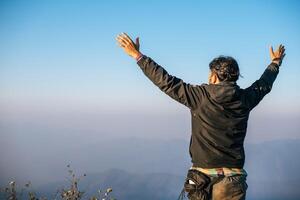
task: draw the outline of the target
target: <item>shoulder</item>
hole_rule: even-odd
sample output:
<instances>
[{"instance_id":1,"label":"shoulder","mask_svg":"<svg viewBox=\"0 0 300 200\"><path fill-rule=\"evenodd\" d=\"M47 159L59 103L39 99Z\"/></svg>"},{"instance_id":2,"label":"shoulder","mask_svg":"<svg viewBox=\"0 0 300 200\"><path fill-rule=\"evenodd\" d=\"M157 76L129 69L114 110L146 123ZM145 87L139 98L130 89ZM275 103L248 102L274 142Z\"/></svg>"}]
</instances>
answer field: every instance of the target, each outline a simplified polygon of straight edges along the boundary
<instances>
[{"instance_id":1,"label":"shoulder","mask_svg":"<svg viewBox=\"0 0 300 200\"><path fill-rule=\"evenodd\" d=\"M209 85L205 83L199 84L193 84L189 83L188 85L195 89L197 89L204 90L202 89L206 90L207 89Z\"/></svg>"},{"instance_id":2,"label":"shoulder","mask_svg":"<svg viewBox=\"0 0 300 200\"><path fill-rule=\"evenodd\" d=\"M196 91L202 95L203 96L206 94L209 89L209 85L205 83L201 83L203 84L190 84L190 85L194 91Z\"/></svg>"}]
</instances>

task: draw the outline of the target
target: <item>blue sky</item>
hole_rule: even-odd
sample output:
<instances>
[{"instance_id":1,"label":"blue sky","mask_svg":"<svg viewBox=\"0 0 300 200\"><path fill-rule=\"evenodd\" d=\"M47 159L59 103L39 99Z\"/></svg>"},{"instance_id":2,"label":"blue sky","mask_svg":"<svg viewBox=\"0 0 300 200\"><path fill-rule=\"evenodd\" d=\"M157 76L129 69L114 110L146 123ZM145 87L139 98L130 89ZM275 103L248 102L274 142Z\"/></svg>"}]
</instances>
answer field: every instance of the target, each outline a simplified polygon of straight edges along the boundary
<instances>
[{"instance_id":1,"label":"blue sky","mask_svg":"<svg viewBox=\"0 0 300 200\"><path fill-rule=\"evenodd\" d=\"M115 40L116 35L121 32L126 32L133 37L140 36L142 52L153 58L162 65L172 74L192 83L199 84L207 81L208 67L209 61L219 55L231 55L238 60L244 78L239 81L240 87L246 87L259 77L269 62L269 54L268 49L270 45L278 46L282 42L286 47L287 55L280 74L272 92L272 101L277 110L299 111L299 93L297 89L300 85L297 80L300 70L297 64L297 57L300 52L299 48L300 41L299 12L300 4L296 1L203 1L91 1L1 1L1 7L0 60L1 68L1 83L2 97L8 106L13 103L20 104L43 104L43 106L62 105L65 99L77 106L98 106L107 108L119 105L118 109L136 106L130 101L137 102L143 108L151 102L162 100L161 94L145 79L132 59L128 57L117 47ZM153 107L161 107L159 102ZM124 99L123 103L120 98Z\"/></svg>"},{"instance_id":2,"label":"blue sky","mask_svg":"<svg viewBox=\"0 0 300 200\"><path fill-rule=\"evenodd\" d=\"M190 83L199 84L207 81L209 62L218 55L229 55L235 57L239 64L243 77L237 83L244 88L260 77L266 67L270 62L269 45L277 46L281 43L286 46L286 56L272 91L254 110L249 122L252 126L270 129L275 127L264 127L265 122L257 119L275 120L279 126L275 130L291 129L291 133L279 137L299 137L296 130L300 127L296 121L300 118L300 98L298 77L300 73L298 61L300 41L299 11L300 5L299 1L183 1L51 1L1 1L0 23L1 27L0 38L0 76L2 124L6 124L8 130L17 127L30 132L29 128L25 128L20 125L8 125L12 123L32 125L48 123L51 115L57 123L45 127L62 127L59 122L70 121L83 121L87 118L97 124L97 118L90 114L100 115L105 119L107 128L94 128L100 132L110 128L115 121L104 118L105 114L116 114L127 119L134 119L135 114L150 115L158 115L161 122L164 116L172 115L183 120L178 124L179 130L189 130L189 113L187 109L164 94L146 78L133 59L127 56L117 44L114 38L121 32L126 32L134 38L140 36L141 51L158 62L171 74L177 76ZM77 124L80 130L86 125ZM114 133L123 131L114 128ZM135 123L131 122L119 122L126 124ZM73 118L79 114L78 120ZM140 137L148 134L139 134ZM127 129L129 133L134 131Z\"/></svg>"},{"instance_id":3,"label":"blue sky","mask_svg":"<svg viewBox=\"0 0 300 200\"><path fill-rule=\"evenodd\" d=\"M88 144L90 140L105 137L127 137L131 136L165 138L183 138L189 141L190 131L190 118L188 109L174 101L156 88L143 74L133 59L129 57L118 46L114 38L121 32L126 32L134 38L140 36L141 51L159 63L171 74L181 78L189 83L200 84L208 81L208 63L215 57L221 55L231 55L238 61L243 77L237 82L243 89L260 77L266 67L270 62L269 45L278 46L281 42L286 48L286 56L272 91L253 111L249 121L249 128L246 140L253 142L262 140L299 138L300 102L299 81L300 69L298 59L300 55L300 1L294 1L137 1L63 1L59 0L39 1L0 1L0 120L1 130L0 152L4 152L9 147L14 146L18 152L34 143L49 142L55 146L58 138L72 136L77 143ZM10 162L18 162L16 158Z\"/></svg>"}]
</instances>

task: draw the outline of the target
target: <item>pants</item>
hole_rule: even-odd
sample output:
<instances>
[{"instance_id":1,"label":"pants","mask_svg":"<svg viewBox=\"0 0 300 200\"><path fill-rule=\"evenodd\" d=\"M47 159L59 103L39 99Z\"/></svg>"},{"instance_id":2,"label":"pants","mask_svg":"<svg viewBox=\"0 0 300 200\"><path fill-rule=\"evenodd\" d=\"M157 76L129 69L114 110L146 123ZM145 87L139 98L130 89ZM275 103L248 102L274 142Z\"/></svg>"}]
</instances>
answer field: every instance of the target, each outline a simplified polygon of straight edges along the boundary
<instances>
[{"instance_id":1,"label":"pants","mask_svg":"<svg viewBox=\"0 0 300 200\"><path fill-rule=\"evenodd\" d=\"M246 176L242 175L236 175L232 176L226 176L221 180L212 186L211 197L212 200L245 200L246 196L246 191L248 187L248 186L246 182Z\"/></svg>"},{"instance_id":2,"label":"pants","mask_svg":"<svg viewBox=\"0 0 300 200\"><path fill-rule=\"evenodd\" d=\"M186 183L187 183L187 180L193 180L194 177L197 183L206 183L209 185L204 186L204 189L195 189L195 187L202 187L201 185L197 185L193 182L188 181L190 183L185 185L185 189L188 193L189 200L246 200L246 191L248 187L246 180L247 175L241 175L221 176L217 177L208 175L204 179L196 173L194 172L192 173L188 173L188 178L187 176Z\"/></svg>"}]
</instances>

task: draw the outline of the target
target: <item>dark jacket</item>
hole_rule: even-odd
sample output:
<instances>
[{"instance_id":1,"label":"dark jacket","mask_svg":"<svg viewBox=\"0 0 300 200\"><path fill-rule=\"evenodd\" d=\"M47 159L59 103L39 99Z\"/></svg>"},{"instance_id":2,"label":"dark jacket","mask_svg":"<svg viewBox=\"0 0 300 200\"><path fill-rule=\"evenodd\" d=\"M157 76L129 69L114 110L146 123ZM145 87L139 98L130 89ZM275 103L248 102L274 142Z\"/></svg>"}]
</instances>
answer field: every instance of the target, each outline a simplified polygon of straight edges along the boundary
<instances>
[{"instance_id":1,"label":"dark jacket","mask_svg":"<svg viewBox=\"0 0 300 200\"><path fill-rule=\"evenodd\" d=\"M260 102L265 95L271 91L272 85L279 71L279 66L272 62L266 69L260 78L249 87L245 89L240 88L235 82L222 82L218 84L213 84L191 85L176 77L171 75L162 67L156 63L150 58L144 55L138 62L138 64L146 76L161 90L172 98L188 107L190 110L192 118L192 131L189 150L193 166L205 168L226 167L242 168L244 165L245 157L243 144L246 133L248 120L250 111Z\"/></svg>"}]
</instances>

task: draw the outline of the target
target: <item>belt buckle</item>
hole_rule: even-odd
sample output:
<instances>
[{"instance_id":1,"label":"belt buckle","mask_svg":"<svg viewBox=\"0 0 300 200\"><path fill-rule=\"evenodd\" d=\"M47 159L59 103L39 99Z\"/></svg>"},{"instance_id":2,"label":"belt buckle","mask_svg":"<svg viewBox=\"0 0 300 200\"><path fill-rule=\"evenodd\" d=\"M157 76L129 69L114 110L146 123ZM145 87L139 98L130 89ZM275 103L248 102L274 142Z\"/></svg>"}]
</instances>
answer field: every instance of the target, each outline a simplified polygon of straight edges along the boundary
<instances>
[{"instance_id":1,"label":"belt buckle","mask_svg":"<svg viewBox=\"0 0 300 200\"><path fill-rule=\"evenodd\" d=\"M224 172L223 168L217 168L217 175L218 175L221 176L219 175L224 176Z\"/></svg>"}]
</instances>

